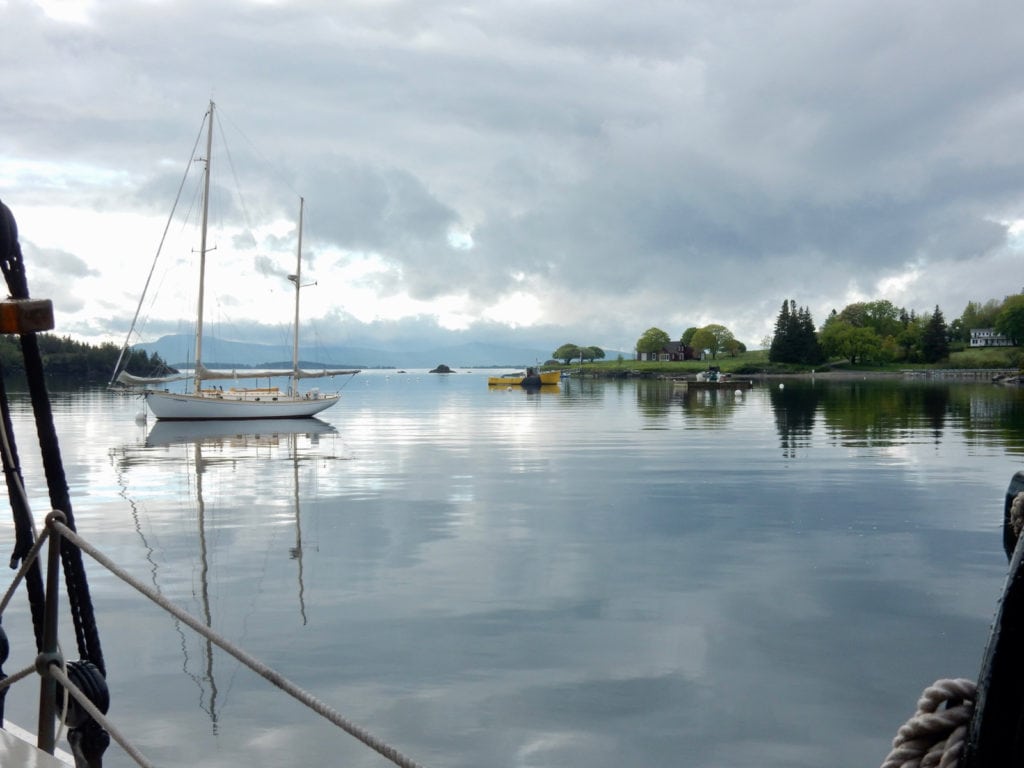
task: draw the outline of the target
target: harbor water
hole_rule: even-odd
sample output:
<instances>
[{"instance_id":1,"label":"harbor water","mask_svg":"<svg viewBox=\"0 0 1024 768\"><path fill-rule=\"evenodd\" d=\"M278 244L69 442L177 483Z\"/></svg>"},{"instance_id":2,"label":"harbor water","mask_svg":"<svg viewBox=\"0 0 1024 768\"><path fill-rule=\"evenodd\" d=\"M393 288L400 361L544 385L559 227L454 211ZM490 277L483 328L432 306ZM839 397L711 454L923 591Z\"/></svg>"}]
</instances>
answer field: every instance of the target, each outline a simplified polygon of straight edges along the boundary
<instances>
[{"instance_id":1,"label":"harbor water","mask_svg":"<svg viewBox=\"0 0 1024 768\"><path fill-rule=\"evenodd\" d=\"M878 766L924 687L941 677L976 677L1006 573L1001 534L1003 496L1011 476L1024 467L1024 394L985 383L868 380L759 382L751 389L684 392L661 380L571 380L539 393L486 386L487 372L370 371L352 378L339 404L314 421L207 425L136 421L142 402L97 389L50 393L78 531L124 569L338 712L423 765L463 768L663 766L781 768ZM85 558L112 695L109 715L155 764L204 768L300 765L385 766L388 762L156 608ZM12 418L34 515L40 522L49 507L27 394L12 392ZM6 672L31 664L35 652L24 593L18 593L2 620L13 647ZM39 685L20 681L7 696L7 717L34 729ZM72 625L62 612L61 642L67 658L76 658ZM116 768L133 764L117 745L110 745L104 765ZM0 544L9 555L14 536L9 522L0 528Z\"/></svg>"}]
</instances>

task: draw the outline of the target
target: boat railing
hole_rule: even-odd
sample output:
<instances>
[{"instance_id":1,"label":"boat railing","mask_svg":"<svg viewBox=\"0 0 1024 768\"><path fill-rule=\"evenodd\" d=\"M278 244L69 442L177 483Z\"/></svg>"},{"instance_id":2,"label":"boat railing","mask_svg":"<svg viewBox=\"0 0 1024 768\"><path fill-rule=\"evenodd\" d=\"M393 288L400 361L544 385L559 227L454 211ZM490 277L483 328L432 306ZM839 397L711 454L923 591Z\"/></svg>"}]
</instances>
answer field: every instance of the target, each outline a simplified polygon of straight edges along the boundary
<instances>
[{"instance_id":1,"label":"boat railing","mask_svg":"<svg viewBox=\"0 0 1024 768\"><path fill-rule=\"evenodd\" d=\"M135 578L67 525L64 513L53 511L47 515L45 525L0 602L0 619L18 587L33 564L40 556L43 546L48 543L46 570L44 623L42 649L34 659L20 670L5 677L0 671L0 704L10 687L35 675L41 680L37 748L49 754L54 754L58 737L55 724L74 726L75 722L92 718L140 766L148 767L154 765L106 715L108 701L106 691L97 697L92 685L88 694L82 690L82 675L75 675L75 665L82 662L65 662L57 641L62 540L68 542L125 583L263 678L331 723L401 768L419 768L420 764L343 716L337 711L221 635L150 587ZM7 642L0 625L0 652L4 651ZM0 654L0 666L7 660L5 652ZM73 700L58 692L58 684ZM80 762L76 750L76 763Z\"/></svg>"}]
</instances>

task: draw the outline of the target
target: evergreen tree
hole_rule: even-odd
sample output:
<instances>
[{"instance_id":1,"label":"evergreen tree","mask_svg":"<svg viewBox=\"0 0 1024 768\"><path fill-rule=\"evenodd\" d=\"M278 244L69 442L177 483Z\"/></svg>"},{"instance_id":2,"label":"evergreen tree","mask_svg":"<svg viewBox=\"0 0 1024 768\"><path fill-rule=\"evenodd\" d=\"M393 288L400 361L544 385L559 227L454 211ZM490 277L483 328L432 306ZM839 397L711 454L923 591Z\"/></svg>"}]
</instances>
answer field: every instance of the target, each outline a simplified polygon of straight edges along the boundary
<instances>
[{"instance_id":1,"label":"evergreen tree","mask_svg":"<svg viewBox=\"0 0 1024 768\"><path fill-rule=\"evenodd\" d=\"M799 348L799 362L806 364L817 364L823 362L824 357L809 308L803 306L798 312L798 332L800 341Z\"/></svg>"},{"instance_id":2,"label":"evergreen tree","mask_svg":"<svg viewBox=\"0 0 1024 768\"><path fill-rule=\"evenodd\" d=\"M769 349L769 360L773 362L791 362L790 335L790 323L789 300L784 300L778 317L775 324L771 345Z\"/></svg>"},{"instance_id":3,"label":"evergreen tree","mask_svg":"<svg viewBox=\"0 0 1024 768\"><path fill-rule=\"evenodd\" d=\"M793 299L783 302L775 327L769 352L769 361L776 362L807 364L818 364L824 359L809 309L805 307L798 307Z\"/></svg>"},{"instance_id":4,"label":"evergreen tree","mask_svg":"<svg viewBox=\"0 0 1024 768\"><path fill-rule=\"evenodd\" d=\"M929 363L934 363L949 356L948 330L940 308L936 305L934 312L925 325L921 339L921 347L923 359Z\"/></svg>"}]
</instances>

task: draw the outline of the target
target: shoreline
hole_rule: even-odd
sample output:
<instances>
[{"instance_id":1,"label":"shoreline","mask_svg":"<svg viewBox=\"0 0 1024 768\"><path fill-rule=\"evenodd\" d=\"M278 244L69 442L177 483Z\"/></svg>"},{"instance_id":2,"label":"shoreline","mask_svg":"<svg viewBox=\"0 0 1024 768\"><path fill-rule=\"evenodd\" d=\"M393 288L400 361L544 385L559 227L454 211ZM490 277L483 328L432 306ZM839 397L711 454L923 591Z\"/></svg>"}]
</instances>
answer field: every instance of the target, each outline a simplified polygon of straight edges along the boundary
<instances>
[{"instance_id":1,"label":"shoreline","mask_svg":"<svg viewBox=\"0 0 1024 768\"><path fill-rule=\"evenodd\" d=\"M821 370L783 373L775 372L727 374L734 381L769 381L804 380L838 381L875 380L905 380L914 382L927 381L969 381L990 383L998 378L1020 376L1020 370L1005 368L986 369L914 369L887 371ZM620 371L586 371L579 373L574 372L573 377L605 379L626 378L640 378L685 381L693 381L696 371L683 371L677 372L624 370Z\"/></svg>"}]
</instances>

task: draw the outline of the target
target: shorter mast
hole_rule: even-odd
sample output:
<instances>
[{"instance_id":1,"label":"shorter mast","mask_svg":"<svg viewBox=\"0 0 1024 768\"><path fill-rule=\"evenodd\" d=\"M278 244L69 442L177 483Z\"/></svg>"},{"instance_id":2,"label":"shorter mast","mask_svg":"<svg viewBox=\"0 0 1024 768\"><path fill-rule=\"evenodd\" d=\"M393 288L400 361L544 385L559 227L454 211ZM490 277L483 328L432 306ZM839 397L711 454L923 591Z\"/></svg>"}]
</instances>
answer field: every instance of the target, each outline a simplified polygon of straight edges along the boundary
<instances>
[{"instance_id":1,"label":"shorter mast","mask_svg":"<svg viewBox=\"0 0 1024 768\"><path fill-rule=\"evenodd\" d=\"M300 311L301 271L304 204L304 198L300 196L300 207L298 223L297 264L295 274L288 277L295 283L295 305L294 316L292 373L290 385L290 396L298 397L299 365L299 333Z\"/></svg>"}]
</instances>

